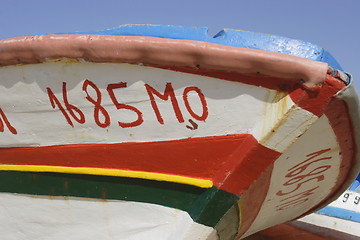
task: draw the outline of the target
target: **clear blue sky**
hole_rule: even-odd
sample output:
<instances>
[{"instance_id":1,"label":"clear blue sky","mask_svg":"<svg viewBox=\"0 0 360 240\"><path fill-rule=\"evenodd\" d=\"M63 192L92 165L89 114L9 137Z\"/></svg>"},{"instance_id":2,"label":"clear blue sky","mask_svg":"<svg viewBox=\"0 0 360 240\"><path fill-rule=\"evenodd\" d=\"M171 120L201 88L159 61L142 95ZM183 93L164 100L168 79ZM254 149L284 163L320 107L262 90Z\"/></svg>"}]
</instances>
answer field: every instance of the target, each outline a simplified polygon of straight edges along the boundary
<instances>
[{"instance_id":1,"label":"clear blue sky","mask_svg":"<svg viewBox=\"0 0 360 240\"><path fill-rule=\"evenodd\" d=\"M333 54L345 70L353 75L356 87L360 93L360 0L215 0L100 0L0 0L0 39L12 37L45 33L96 30L101 30L115 27L122 24L153 24L209 27L209 34L213 35L223 28L233 28L279 35L308 41L323 47Z\"/></svg>"}]
</instances>

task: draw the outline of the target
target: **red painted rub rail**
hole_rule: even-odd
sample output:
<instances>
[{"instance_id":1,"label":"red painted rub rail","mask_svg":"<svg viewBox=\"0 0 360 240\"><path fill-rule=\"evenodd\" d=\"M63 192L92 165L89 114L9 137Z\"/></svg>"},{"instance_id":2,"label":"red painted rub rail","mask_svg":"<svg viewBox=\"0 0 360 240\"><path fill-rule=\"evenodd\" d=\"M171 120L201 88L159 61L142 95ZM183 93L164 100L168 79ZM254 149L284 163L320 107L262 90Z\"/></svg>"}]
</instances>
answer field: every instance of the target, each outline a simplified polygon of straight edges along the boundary
<instances>
[{"instance_id":1,"label":"red painted rub rail","mask_svg":"<svg viewBox=\"0 0 360 240\"><path fill-rule=\"evenodd\" d=\"M40 35L42 36L19 37L0 40L0 66L4 66L20 64L31 64L44 62L53 59L66 58L97 62L133 63L137 64L141 63L154 65L196 68L243 73L260 74L303 82L308 88L324 82L328 68L328 64L285 54L261 50L232 47L199 41L157 38L153 37L127 36L89 35Z\"/></svg>"}]
</instances>

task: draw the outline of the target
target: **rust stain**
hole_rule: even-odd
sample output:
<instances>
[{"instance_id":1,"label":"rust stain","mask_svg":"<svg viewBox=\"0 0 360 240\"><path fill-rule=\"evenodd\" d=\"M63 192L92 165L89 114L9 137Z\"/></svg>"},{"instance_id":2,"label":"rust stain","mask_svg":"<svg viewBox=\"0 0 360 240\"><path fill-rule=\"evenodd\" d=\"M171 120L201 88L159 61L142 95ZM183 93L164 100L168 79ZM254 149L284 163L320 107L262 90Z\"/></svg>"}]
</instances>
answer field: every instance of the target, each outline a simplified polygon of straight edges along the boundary
<instances>
[{"instance_id":1,"label":"rust stain","mask_svg":"<svg viewBox=\"0 0 360 240\"><path fill-rule=\"evenodd\" d=\"M263 139L262 138L261 143L265 144L267 142L274 136L277 131L286 121L297 106L293 105L288 112L284 114L282 118L276 123L274 125L272 129L269 133L270 134L265 135ZM286 137L290 135L295 131L298 129L296 127L296 129L287 134L286 136L281 139L286 139ZM279 143L275 145L278 146L279 144ZM281 142L283 141L278 141ZM302 124L304 124L303 122Z\"/></svg>"},{"instance_id":2,"label":"rust stain","mask_svg":"<svg viewBox=\"0 0 360 240\"><path fill-rule=\"evenodd\" d=\"M261 136L262 142L266 142L268 140L274 135L276 127L279 123L281 119L283 119L286 114L288 110L287 95L289 95L285 92L278 91L268 90L265 99L265 104L263 114L263 119L261 132Z\"/></svg>"},{"instance_id":3,"label":"rust stain","mask_svg":"<svg viewBox=\"0 0 360 240\"><path fill-rule=\"evenodd\" d=\"M64 181L63 185L64 183L64 188L65 192L68 192L69 185L68 180L64 180Z\"/></svg>"},{"instance_id":4,"label":"rust stain","mask_svg":"<svg viewBox=\"0 0 360 240\"><path fill-rule=\"evenodd\" d=\"M35 174L31 174L31 180L34 184L37 180L37 175Z\"/></svg>"},{"instance_id":5,"label":"rust stain","mask_svg":"<svg viewBox=\"0 0 360 240\"><path fill-rule=\"evenodd\" d=\"M54 196L55 196L56 192L56 191L55 187L51 187L51 195Z\"/></svg>"},{"instance_id":6,"label":"rust stain","mask_svg":"<svg viewBox=\"0 0 360 240\"><path fill-rule=\"evenodd\" d=\"M296 104L289 100L288 93L279 91L274 92L274 91L269 90L266 96L263 117L261 133L262 134L259 142L264 145L273 144L275 145L270 146L276 149L285 149L300 138L303 133L309 128L317 118L315 119L312 117L302 119L298 122L296 127L285 133L286 129L280 130L282 126L296 116L299 108ZM279 131L282 131L282 134L278 134ZM276 141L272 138L277 137Z\"/></svg>"},{"instance_id":7,"label":"rust stain","mask_svg":"<svg viewBox=\"0 0 360 240\"><path fill-rule=\"evenodd\" d=\"M288 146L293 145L291 144L295 142L310 128L317 117L311 117L309 118L304 120L299 123L295 128L283 135L278 139L276 144L271 147L277 148L287 139L293 135L294 137L287 144ZM270 140L280 128L283 125L292 117L293 117L295 111L296 111L300 108L294 104L283 116L273 127L269 134L265 135L263 139L261 139L260 143L263 144L267 144ZM294 136L297 131L300 133L295 136Z\"/></svg>"},{"instance_id":8,"label":"rust stain","mask_svg":"<svg viewBox=\"0 0 360 240\"><path fill-rule=\"evenodd\" d=\"M294 129L281 138L275 146L276 147L277 147L286 139L300 129L304 129L300 134L293 139L290 143L291 144L297 141L297 139L301 137L305 132L312 124L312 119L307 119L307 120L303 122ZM293 106L290 110L286 115L287 115L279 125L278 127L277 125L277 129L285 122L288 117L297 107L295 106Z\"/></svg>"},{"instance_id":9,"label":"rust stain","mask_svg":"<svg viewBox=\"0 0 360 240\"><path fill-rule=\"evenodd\" d=\"M107 193L106 189L102 188L102 200L105 201L106 201L107 197Z\"/></svg>"}]
</instances>

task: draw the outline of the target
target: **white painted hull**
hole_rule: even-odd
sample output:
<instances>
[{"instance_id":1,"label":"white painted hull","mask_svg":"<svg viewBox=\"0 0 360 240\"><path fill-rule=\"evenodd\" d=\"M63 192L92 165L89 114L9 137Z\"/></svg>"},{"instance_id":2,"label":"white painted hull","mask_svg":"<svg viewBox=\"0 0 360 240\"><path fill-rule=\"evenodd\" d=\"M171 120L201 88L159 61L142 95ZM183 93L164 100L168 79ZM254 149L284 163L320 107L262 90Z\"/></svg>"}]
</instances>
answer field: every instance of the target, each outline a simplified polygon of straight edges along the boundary
<instances>
[{"instance_id":1,"label":"white painted hull","mask_svg":"<svg viewBox=\"0 0 360 240\"><path fill-rule=\"evenodd\" d=\"M349 234L351 235L360 237L360 223L348 220L345 220L340 218L336 218L316 213L314 213L297 220L297 221L306 223L311 224L316 226L333 230Z\"/></svg>"},{"instance_id":2,"label":"white painted hull","mask_svg":"<svg viewBox=\"0 0 360 240\"><path fill-rule=\"evenodd\" d=\"M325 205L343 191L351 181L359 166L356 149L360 146L360 130L357 97L349 86L348 76L342 77L326 63L264 50L248 49L198 41L135 36L71 35L41 36L0 41L0 201L0 226L1 239L11 240L40 239L59 240L64 238L78 240L82 239L223 240L242 239L271 226L296 219Z\"/></svg>"},{"instance_id":3,"label":"white painted hull","mask_svg":"<svg viewBox=\"0 0 360 240\"><path fill-rule=\"evenodd\" d=\"M122 239L137 240L150 239L167 240L206 239L210 236L215 236L214 229L194 222L186 212L179 210L153 204L134 202L106 200L86 199L70 197L46 197L1 193L0 196L0 210L1 214L0 223L1 240L19 240L42 239L61 240L65 239L74 240L92 240L101 239L105 240ZM208 239L218 239L212 237Z\"/></svg>"},{"instance_id":4,"label":"white painted hull","mask_svg":"<svg viewBox=\"0 0 360 240\"><path fill-rule=\"evenodd\" d=\"M1 146L10 147L45 146L71 144L139 142L160 141L248 133L260 140L269 134L275 124L287 113L290 108L295 106L291 99L286 95L274 90L207 77L149 67L120 64L75 63L68 60L21 66L11 66L1 68L2 83L0 87L0 99L3 109L11 123L19 132L15 135L8 131L1 134L8 136L0 139ZM193 85L206 95L206 104L208 115L204 121L199 121L192 117L184 102L183 97L184 90ZM101 93L101 104L109 114L109 125L104 128L97 125L94 118L94 104L85 98L86 94L83 89L85 79L92 81L97 86ZM85 123L79 123L69 114L71 120L74 126L70 126L57 105L52 109L47 91L47 87L51 89L63 106L62 82L67 82L67 97L69 102L77 107L84 115ZM184 121L180 122L176 115L171 101L156 100L163 123L158 120L145 86L148 85L163 93L167 83L171 83ZM118 100L137 109L142 113L143 121L140 125L131 127L120 127L118 122L130 123L136 120L137 116L134 111L123 109L117 110L106 89L109 84L114 84L125 81L128 87L120 88L115 90ZM295 117L299 119L297 124L303 127L279 143L277 139L272 140L268 145L280 145L274 149L282 151L287 148L295 136L318 118L299 108L298 113ZM198 115L202 115L204 110L198 95L193 91L188 94L188 100L191 105L191 110ZM197 129L191 130L185 126L191 126L190 119L198 124ZM92 98L96 99L96 95L92 87L87 87ZM105 118L100 111L98 118L103 122ZM265 112L268 118L262 117Z\"/></svg>"},{"instance_id":5,"label":"white painted hull","mask_svg":"<svg viewBox=\"0 0 360 240\"><path fill-rule=\"evenodd\" d=\"M330 229L360 237L360 195L358 192L347 190L341 195L338 199L331 203L323 209L304 217L298 220L299 221Z\"/></svg>"}]
</instances>

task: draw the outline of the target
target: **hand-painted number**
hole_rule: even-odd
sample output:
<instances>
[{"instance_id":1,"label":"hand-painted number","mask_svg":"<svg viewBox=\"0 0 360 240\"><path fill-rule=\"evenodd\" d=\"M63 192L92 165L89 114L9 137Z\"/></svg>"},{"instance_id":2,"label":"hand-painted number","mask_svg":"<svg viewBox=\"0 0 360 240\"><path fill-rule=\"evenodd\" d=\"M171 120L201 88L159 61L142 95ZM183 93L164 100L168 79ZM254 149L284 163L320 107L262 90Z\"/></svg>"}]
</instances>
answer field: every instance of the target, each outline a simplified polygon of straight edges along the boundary
<instances>
[{"instance_id":1,"label":"hand-painted number","mask_svg":"<svg viewBox=\"0 0 360 240\"><path fill-rule=\"evenodd\" d=\"M150 102L158 122L163 125L164 121L157 104L155 97L159 98L164 101L170 100L175 116L180 124L184 122L184 118L181 110L173 87L171 83L166 83L166 84L163 94L147 84L144 84L145 89L148 94ZM109 113L102 105L102 93L95 83L87 79L83 83L82 89L86 95L85 99L94 105L94 121L99 127L104 128L110 126L111 120ZM182 95L185 107L189 114L196 120L205 122L208 116L208 109L205 97L200 89L194 86L190 86L185 88ZM63 81L62 90L63 105L50 88L47 88L48 95L52 108L58 108L62 113L68 124L74 127L72 118L76 121L81 124L85 123L85 115L80 109L69 103L67 94L66 83ZM114 91L116 89L127 88L127 83L125 82L108 84L106 89L109 96L115 106L118 110L122 109L131 111L135 113L137 117L133 122L124 122L118 121L118 125L123 128L135 127L141 125L144 121L142 112L133 106L126 104L120 103ZM189 96L194 97L198 97L201 108L194 108L196 109L200 109L200 115L198 110L194 111L189 101ZM187 125L185 126L191 130L195 130L198 128L198 124L191 119L189 119L191 126Z\"/></svg>"},{"instance_id":2,"label":"hand-painted number","mask_svg":"<svg viewBox=\"0 0 360 240\"><path fill-rule=\"evenodd\" d=\"M7 117L1 108L0 109L0 132L4 132L4 128L5 124L6 126L12 134L16 135L17 134L17 130L12 126Z\"/></svg>"},{"instance_id":3,"label":"hand-painted number","mask_svg":"<svg viewBox=\"0 0 360 240\"><path fill-rule=\"evenodd\" d=\"M114 90L114 89L125 88L126 88L127 84L126 82L119 82L121 83L110 84L107 86L107 90L110 97L115 106L118 110L121 109L126 109L135 112L137 115L137 120L134 121L129 123L126 123L118 121L119 126L125 128L138 126L142 124L144 120L143 121L142 113L136 108L132 106L125 104L123 104L119 103L115 95Z\"/></svg>"},{"instance_id":4,"label":"hand-painted number","mask_svg":"<svg viewBox=\"0 0 360 240\"><path fill-rule=\"evenodd\" d=\"M101 106L102 95L98 87L92 82L88 80L85 80L83 86L83 91L87 94L86 99L93 104L94 104L94 119L96 124L100 127L104 128L110 125L110 117L108 113L103 106ZM96 99L95 99L89 95L88 88L89 86L95 91L96 95ZM100 111L103 116L104 119L102 123L100 120Z\"/></svg>"},{"instance_id":5,"label":"hand-painted number","mask_svg":"<svg viewBox=\"0 0 360 240\"><path fill-rule=\"evenodd\" d=\"M72 122L70 117L66 111L67 110L70 114L78 123L83 124L85 121L85 117L81 110L68 102L66 86L66 82L63 82L62 88L63 100L66 110L64 108L58 99L50 88L47 88L47 90L49 98L51 104L54 109L56 108L55 103L64 116L69 125L73 126L74 128L74 124ZM78 116L75 114L76 112Z\"/></svg>"}]
</instances>

